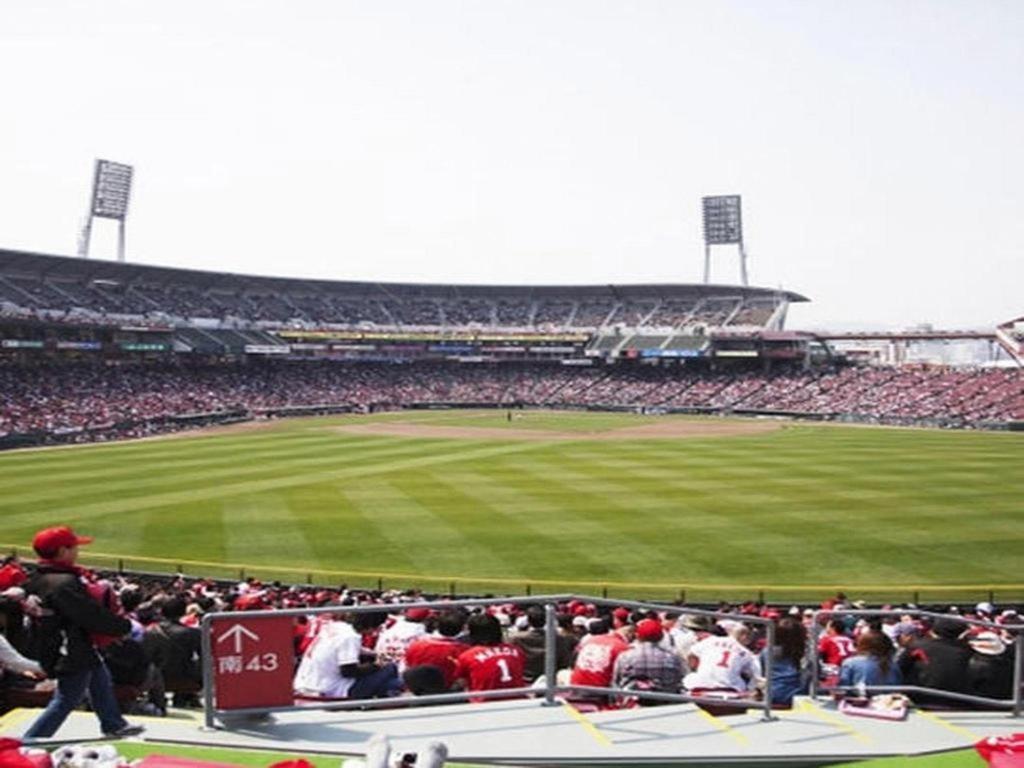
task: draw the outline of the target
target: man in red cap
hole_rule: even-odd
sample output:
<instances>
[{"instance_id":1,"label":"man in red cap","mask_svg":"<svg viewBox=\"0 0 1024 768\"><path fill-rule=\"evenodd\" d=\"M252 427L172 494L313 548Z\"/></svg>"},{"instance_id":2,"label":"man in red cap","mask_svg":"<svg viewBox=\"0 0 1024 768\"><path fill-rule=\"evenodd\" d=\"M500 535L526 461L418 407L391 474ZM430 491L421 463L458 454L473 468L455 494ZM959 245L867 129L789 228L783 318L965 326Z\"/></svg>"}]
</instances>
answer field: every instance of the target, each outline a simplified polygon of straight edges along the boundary
<instances>
[{"instance_id":1,"label":"man in red cap","mask_svg":"<svg viewBox=\"0 0 1024 768\"><path fill-rule=\"evenodd\" d=\"M676 653L660 645L664 635L661 622L656 619L646 618L637 622L635 640L632 647L618 656L614 666L614 687L670 693L680 693L682 674L682 661ZM654 700L640 703L659 703Z\"/></svg>"},{"instance_id":2,"label":"man in red cap","mask_svg":"<svg viewBox=\"0 0 1024 768\"><path fill-rule=\"evenodd\" d=\"M33 547L39 557L37 571L26 585L26 592L39 598L42 615L36 629L40 639L39 662L47 674L57 680L56 690L47 707L25 734L25 738L45 738L53 735L69 715L87 696L99 719L103 735L121 737L139 734L144 728L129 724L122 716L115 697L110 674L92 639L96 635L119 636L127 634L131 629L130 621L114 614L90 596L86 586L87 572L76 565L79 546L90 543L93 538L76 535L67 525L38 531L33 540Z\"/></svg>"}]
</instances>

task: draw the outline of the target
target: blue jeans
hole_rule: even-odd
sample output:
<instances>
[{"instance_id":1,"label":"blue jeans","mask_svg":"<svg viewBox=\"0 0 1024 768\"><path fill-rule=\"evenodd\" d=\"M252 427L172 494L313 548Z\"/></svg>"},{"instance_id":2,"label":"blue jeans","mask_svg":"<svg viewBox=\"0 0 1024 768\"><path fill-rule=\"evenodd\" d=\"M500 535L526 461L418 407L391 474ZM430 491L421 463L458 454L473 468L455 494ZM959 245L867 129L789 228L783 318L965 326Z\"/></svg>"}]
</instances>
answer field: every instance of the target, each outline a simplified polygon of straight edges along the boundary
<instances>
[{"instance_id":1,"label":"blue jeans","mask_svg":"<svg viewBox=\"0 0 1024 768\"><path fill-rule=\"evenodd\" d=\"M397 696L403 686L395 664L389 663L370 674L356 679L348 693L348 699L365 699Z\"/></svg>"},{"instance_id":2,"label":"blue jeans","mask_svg":"<svg viewBox=\"0 0 1024 768\"><path fill-rule=\"evenodd\" d=\"M115 695L110 674L105 664L100 663L97 667L69 675L58 677L56 689L46 708L25 734L23 738L44 738L52 736L60 727L72 711L83 701L87 694L92 707L100 721L101 729L104 734L115 732L128 725L121 714Z\"/></svg>"}]
</instances>

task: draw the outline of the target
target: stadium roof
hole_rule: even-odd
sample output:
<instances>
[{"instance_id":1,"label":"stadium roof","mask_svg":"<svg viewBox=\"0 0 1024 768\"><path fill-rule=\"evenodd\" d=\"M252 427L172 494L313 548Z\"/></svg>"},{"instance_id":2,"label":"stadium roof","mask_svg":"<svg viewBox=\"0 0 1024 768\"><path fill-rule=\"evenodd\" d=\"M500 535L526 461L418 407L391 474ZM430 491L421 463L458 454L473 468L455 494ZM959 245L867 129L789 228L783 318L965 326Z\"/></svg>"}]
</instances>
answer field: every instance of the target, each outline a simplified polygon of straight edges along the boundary
<instances>
[{"instance_id":1,"label":"stadium roof","mask_svg":"<svg viewBox=\"0 0 1024 768\"><path fill-rule=\"evenodd\" d=\"M258 292L284 292L301 294L304 290L365 297L369 294L456 298L507 296L552 297L561 296L605 298L610 294L620 299L669 298L689 298L714 295L784 297L791 302L806 302L807 298L792 291L747 286L691 283L609 285L481 285L339 281L260 276L115 262L0 249L0 274L10 274L42 279L88 281L103 280L122 284L173 285L200 286L205 289Z\"/></svg>"}]
</instances>

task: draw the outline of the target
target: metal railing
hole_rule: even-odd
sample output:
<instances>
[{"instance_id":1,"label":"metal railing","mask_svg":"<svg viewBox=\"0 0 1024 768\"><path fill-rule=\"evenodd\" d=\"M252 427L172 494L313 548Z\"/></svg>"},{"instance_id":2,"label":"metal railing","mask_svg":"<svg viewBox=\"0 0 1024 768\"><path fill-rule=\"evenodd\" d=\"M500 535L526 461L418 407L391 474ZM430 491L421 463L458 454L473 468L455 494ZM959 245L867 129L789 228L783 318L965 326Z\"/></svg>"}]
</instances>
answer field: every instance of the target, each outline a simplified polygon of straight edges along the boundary
<instances>
[{"instance_id":1,"label":"metal railing","mask_svg":"<svg viewBox=\"0 0 1024 768\"><path fill-rule=\"evenodd\" d=\"M868 693L896 693L923 694L936 698L994 708L1012 708L1013 717L1021 717L1024 706L1024 624L1000 624L990 621L962 617L956 614L931 612L922 610L873 610L869 609L845 610L830 609L814 611L809 639L811 663L810 696L816 698L821 693L844 693L862 689L860 687L820 686L820 661L818 651L818 643L822 628L821 619L838 617L879 618L901 618L907 616L932 620L954 620L968 626L980 627L1001 633L1008 632L1014 634L1013 699L996 699L940 689L909 685L879 685L862 687Z\"/></svg>"},{"instance_id":2,"label":"metal railing","mask_svg":"<svg viewBox=\"0 0 1024 768\"><path fill-rule=\"evenodd\" d=\"M204 616L201 624L202 636L204 721L207 728L215 728L217 719L310 709L331 710L393 708L459 702L484 698L538 697L545 706L557 705L557 696L579 694L587 696L630 697L664 702L705 704L744 710L758 707L763 712L762 719L773 720L770 692L773 678L773 661L771 652L764 654L763 674L765 689L763 700L691 696L687 694L605 687L559 685L556 678L557 604L577 600L598 606L705 616L718 620L727 619L763 626L768 649L775 645L775 623L771 619L649 602L617 600L570 594L483 599L470 599L350 606L212 613ZM312 701L299 705L223 710L216 709L211 635L213 621L221 619L255 618L347 613L351 614L393 612L416 608L443 609L510 605L543 605L545 609L545 685L488 691L467 691L429 695L370 699Z\"/></svg>"}]
</instances>

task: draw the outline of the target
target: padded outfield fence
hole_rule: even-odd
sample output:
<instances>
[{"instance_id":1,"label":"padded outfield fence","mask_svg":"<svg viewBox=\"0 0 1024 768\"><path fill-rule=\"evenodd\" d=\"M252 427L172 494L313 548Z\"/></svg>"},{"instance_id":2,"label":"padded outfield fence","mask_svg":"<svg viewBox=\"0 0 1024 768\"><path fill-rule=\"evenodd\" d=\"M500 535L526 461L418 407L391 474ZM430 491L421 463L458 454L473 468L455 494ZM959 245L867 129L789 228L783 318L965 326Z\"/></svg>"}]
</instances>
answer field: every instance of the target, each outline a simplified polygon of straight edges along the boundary
<instances>
[{"instance_id":1,"label":"padded outfield fence","mask_svg":"<svg viewBox=\"0 0 1024 768\"><path fill-rule=\"evenodd\" d=\"M89 548L80 551L82 565L102 570L159 577L181 575L191 578L210 578L222 581L238 581L254 578L264 581L327 587L345 586L368 590L416 590L433 595L445 595L450 598L475 595L531 595L563 590L583 590L599 592L602 598L631 599L645 598L690 603L744 602L753 600L779 604L823 601L841 592L867 602L892 603L972 605L980 601L999 603L1024 601L1024 584L897 585L819 584L736 584L722 583L614 581L491 578L460 575L425 575L353 570L332 570L98 553ZM0 543L0 549L33 560L35 556L30 547Z\"/></svg>"}]
</instances>

